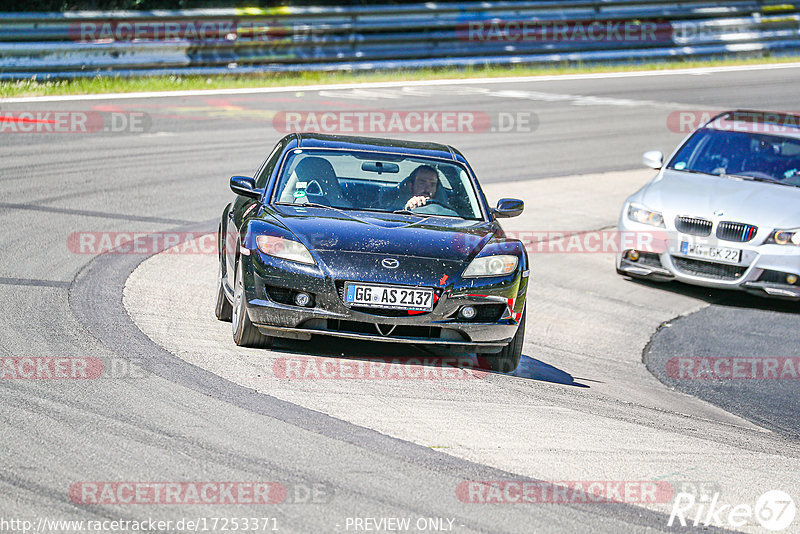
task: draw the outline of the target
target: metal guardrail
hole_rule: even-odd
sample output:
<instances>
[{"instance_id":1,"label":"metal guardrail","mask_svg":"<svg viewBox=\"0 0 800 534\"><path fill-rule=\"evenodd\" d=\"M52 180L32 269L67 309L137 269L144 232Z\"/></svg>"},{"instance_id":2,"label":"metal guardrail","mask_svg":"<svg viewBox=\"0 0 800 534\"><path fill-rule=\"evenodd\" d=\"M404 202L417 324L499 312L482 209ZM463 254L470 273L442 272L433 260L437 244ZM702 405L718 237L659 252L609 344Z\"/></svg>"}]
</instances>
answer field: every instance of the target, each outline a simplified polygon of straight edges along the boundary
<instances>
[{"instance_id":1,"label":"metal guardrail","mask_svg":"<svg viewBox=\"0 0 800 534\"><path fill-rule=\"evenodd\" d=\"M313 70L365 70L430 66L644 60L742 54L792 54L800 52L800 7L781 0L731 0L723 4L701 0L553 0L510 2L427 3L375 6L254 8L132 12L0 13L0 79L91 77L99 75L136 76L183 73L188 74L247 73Z\"/></svg>"}]
</instances>

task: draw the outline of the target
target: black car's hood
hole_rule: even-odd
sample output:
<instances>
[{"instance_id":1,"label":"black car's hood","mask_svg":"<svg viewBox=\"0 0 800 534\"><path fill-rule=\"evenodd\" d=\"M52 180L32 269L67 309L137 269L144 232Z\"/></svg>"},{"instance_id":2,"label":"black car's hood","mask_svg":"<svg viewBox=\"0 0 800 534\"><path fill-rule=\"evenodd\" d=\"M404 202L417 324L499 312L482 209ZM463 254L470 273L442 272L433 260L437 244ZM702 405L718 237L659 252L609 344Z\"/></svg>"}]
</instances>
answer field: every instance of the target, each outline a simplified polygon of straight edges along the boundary
<instances>
[{"instance_id":1,"label":"black car's hood","mask_svg":"<svg viewBox=\"0 0 800 534\"><path fill-rule=\"evenodd\" d=\"M345 211L323 208L308 207L300 209L294 206L273 206L272 215L310 249L321 251L356 252L462 261L475 255L494 234L497 229L494 223L445 217L408 215L359 211Z\"/></svg>"}]
</instances>

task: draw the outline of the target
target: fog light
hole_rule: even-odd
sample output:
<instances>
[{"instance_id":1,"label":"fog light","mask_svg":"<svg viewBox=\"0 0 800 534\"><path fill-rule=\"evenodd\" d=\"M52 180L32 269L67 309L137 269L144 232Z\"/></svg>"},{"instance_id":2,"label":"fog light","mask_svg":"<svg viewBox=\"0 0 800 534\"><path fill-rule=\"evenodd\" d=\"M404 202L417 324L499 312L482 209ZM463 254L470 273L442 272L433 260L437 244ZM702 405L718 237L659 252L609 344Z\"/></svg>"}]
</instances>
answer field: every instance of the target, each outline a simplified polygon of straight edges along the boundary
<instances>
[{"instance_id":1,"label":"fog light","mask_svg":"<svg viewBox=\"0 0 800 534\"><path fill-rule=\"evenodd\" d=\"M777 231L774 235L774 239L777 244L783 245L787 244L792 239L793 235L791 232Z\"/></svg>"},{"instance_id":2,"label":"fog light","mask_svg":"<svg viewBox=\"0 0 800 534\"><path fill-rule=\"evenodd\" d=\"M477 310L472 306L465 306L460 309L459 314L462 318L469 320L474 318L477 314Z\"/></svg>"},{"instance_id":3,"label":"fog light","mask_svg":"<svg viewBox=\"0 0 800 534\"><path fill-rule=\"evenodd\" d=\"M295 304L298 306L304 307L308 306L311 301L311 297L308 293L300 292L295 295L294 300Z\"/></svg>"},{"instance_id":4,"label":"fog light","mask_svg":"<svg viewBox=\"0 0 800 534\"><path fill-rule=\"evenodd\" d=\"M791 285L795 284L798 280L798 276L793 274L788 274L786 277L786 282Z\"/></svg>"},{"instance_id":5,"label":"fog light","mask_svg":"<svg viewBox=\"0 0 800 534\"><path fill-rule=\"evenodd\" d=\"M627 259L634 262L639 260L640 254L635 250L629 250L627 254Z\"/></svg>"}]
</instances>

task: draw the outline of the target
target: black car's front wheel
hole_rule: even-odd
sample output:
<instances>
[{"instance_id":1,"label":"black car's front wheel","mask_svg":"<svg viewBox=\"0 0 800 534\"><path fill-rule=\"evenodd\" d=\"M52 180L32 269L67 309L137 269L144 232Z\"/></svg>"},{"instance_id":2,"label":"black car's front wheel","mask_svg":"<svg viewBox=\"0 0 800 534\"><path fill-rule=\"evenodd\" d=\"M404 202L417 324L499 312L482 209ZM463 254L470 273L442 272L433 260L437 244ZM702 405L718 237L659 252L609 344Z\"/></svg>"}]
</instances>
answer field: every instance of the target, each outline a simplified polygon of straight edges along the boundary
<instances>
[{"instance_id":1,"label":"black car's front wheel","mask_svg":"<svg viewBox=\"0 0 800 534\"><path fill-rule=\"evenodd\" d=\"M273 337L262 335L252 323L249 318L246 307L246 298L244 292L243 274L241 260L237 264L236 275L234 285L234 297L232 319L232 329L234 342L239 346L258 348L267 348L272 347Z\"/></svg>"},{"instance_id":2,"label":"black car's front wheel","mask_svg":"<svg viewBox=\"0 0 800 534\"><path fill-rule=\"evenodd\" d=\"M481 368L490 370L496 372L511 373L518 367L521 357L524 340L526 320L526 309L525 307L520 320L520 324L515 335L510 343L504 347L501 352L494 354L489 353L485 354L481 353L477 354L478 360L478 364Z\"/></svg>"},{"instance_id":3,"label":"black car's front wheel","mask_svg":"<svg viewBox=\"0 0 800 534\"><path fill-rule=\"evenodd\" d=\"M226 295L223 286L222 259L220 259L218 268L217 287L217 292L215 310L215 315L218 320L229 322L232 320L232 314L233 308Z\"/></svg>"}]
</instances>

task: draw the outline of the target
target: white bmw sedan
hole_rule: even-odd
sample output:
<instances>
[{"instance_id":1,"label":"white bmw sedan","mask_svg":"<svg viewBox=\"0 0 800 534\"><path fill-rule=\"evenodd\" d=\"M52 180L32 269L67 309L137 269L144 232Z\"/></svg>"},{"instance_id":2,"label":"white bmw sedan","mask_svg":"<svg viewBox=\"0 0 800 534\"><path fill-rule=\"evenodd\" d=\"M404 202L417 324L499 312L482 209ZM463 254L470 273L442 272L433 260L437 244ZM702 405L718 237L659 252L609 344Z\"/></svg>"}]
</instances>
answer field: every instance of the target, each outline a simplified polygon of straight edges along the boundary
<instances>
[{"instance_id":1,"label":"white bmw sedan","mask_svg":"<svg viewBox=\"0 0 800 534\"><path fill-rule=\"evenodd\" d=\"M674 280L703 286L745 290L766 296L800 299L800 117L786 114L748 111L731 111L718 115L689 135L664 165L663 153L655 151L644 154L644 164L660 171L653 179L626 200L619 217L619 228L622 234L646 232L663 237L663 245L646 250L627 249L617 255L617 272L623 275L660 281Z\"/></svg>"}]
</instances>

